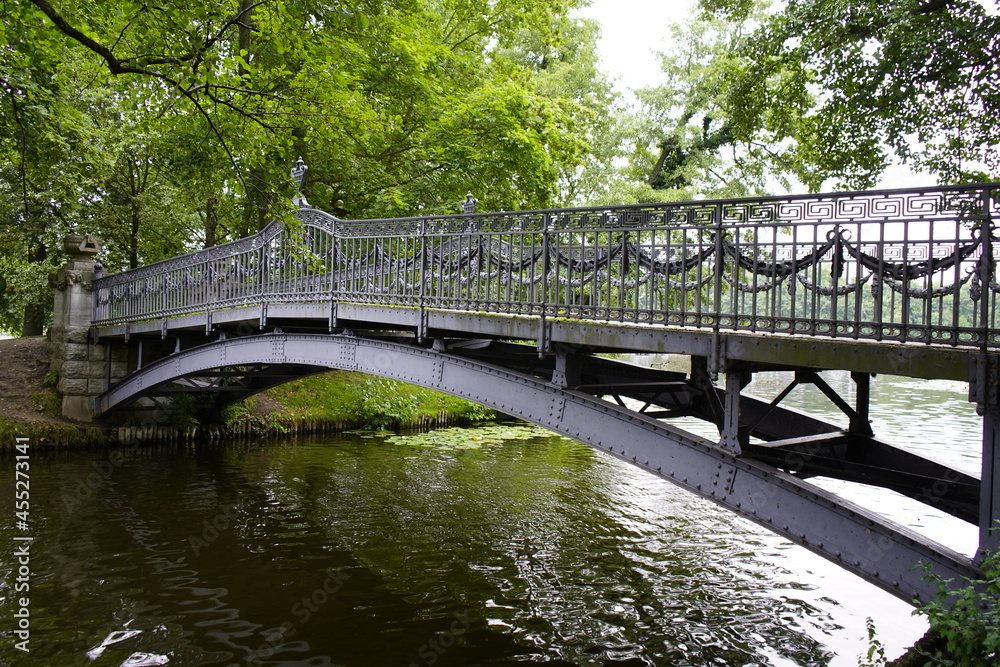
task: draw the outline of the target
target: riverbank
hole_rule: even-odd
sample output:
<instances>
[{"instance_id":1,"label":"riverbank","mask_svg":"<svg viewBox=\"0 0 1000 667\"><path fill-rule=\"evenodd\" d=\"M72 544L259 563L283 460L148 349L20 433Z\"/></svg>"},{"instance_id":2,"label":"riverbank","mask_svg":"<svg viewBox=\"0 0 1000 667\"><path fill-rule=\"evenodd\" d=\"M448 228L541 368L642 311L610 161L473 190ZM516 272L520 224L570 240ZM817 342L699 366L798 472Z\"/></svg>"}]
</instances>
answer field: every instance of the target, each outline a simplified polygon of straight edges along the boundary
<instances>
[{"instance_id":1,"label":"riverbank","mask_svg":"<svg viewBox=\"0 0 1000 667\"><path fill-rule=\"evenodd\" d=\"M135 423L107 429L59 417L60 400L48 368L47 341L43 338L0 340L0 449L10 446L16 437L30 437L33 444L64 448L125 444L139 441L164 442L175 440L273 437L289 434L330 434L348 430L371 429L425 428L476 421L492 416L488 410L445 394L381 378L346 372L324 373L279 386L227 409L212 423L193 422L196 399L189 398L187 408L168 423ZM903 667L925 663L933 637L927 637L922 651L913 650L888 665Z\"/></svg>"},{"instance_id":2,"label":"riverbank","mask_svg":"<svg viewBox=\"0 0 1000 667\"><path fill-rule=\"evenodd\" d=\"M387 379L342 371L334 371L308 377L276 387L227 408L209 418L198 414L196 398L181 398L178 412L164 420L131 420L120 426L88 424L60 416L60 397L55 388L56 377L49 371L48 342L44 337L0 340L0 441L5 446L19 436L30 438L34 444L56 448L121 444L138 441L213 440L235 437L272 437L289 434L324 434L363 429L399 429L424 428L467 423L492 418L492 411L472 403L435 391Z\"/></svg>"},{"instance_id":3,"label":"riverbank","mask_svg":"<svg viewBox=\"0 0 1000 667\"><path fill-rule=\"evenodd\" d=\"M109 435L103 428L63 418L60 414L61 399L55 388L55 377L49 374L48 343L44 337L0 340L0 441L5 448L18 437L31 438L33 444L59 446L85 446L110 442Z\"/></svg>"}]
</instances>

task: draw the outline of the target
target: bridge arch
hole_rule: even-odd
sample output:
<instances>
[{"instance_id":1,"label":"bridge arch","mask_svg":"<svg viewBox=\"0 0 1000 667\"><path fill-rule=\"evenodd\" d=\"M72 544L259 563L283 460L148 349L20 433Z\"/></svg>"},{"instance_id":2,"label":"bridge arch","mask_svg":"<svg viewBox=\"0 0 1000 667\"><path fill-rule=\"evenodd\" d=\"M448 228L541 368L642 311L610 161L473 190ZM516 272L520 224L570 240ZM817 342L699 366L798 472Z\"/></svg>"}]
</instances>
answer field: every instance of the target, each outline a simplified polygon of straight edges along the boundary
<instances>
[{"instance_id":1,"label":"bridge arch","mask_svg":"<svg viewBox=\"0 0 1000 667\"><path fill-rule=\"evenodd\" d=\"M913 563L928 562L939 575L957 580L979 574L971 560L879 515L761 461L736 455L712 442L649 416L576 389L566 388L532 374L407 342L342 335L273 333L226 339L177 352L135 371L96 399L95 413L104 415L142 396L156 393L168 384L229 369L292 368L287 378L328 369L358 371L432 388L473 401L549 429L624 460L741 515L838 564L906 601L928 601L938 590Z\"/></svg>"}]
</instances>

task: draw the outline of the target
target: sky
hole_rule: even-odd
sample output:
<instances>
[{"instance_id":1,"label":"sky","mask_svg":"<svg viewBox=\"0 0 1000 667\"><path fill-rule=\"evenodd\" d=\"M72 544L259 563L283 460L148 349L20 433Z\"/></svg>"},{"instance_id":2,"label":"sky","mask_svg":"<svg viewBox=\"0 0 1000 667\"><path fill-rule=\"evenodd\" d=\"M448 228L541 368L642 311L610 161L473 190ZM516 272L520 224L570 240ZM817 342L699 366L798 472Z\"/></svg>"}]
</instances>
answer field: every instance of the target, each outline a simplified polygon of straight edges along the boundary
<instances>
[{"instance_id":1,"label":"sky","mask_svg":"<svg viewBox=\"0 0 1000 667\"><path fill-rule=\"evenodd\" d=\"M659 58L655 53L665 50L670 25L682 22L691 16L698 0L593 0L591 5L579 11L580 16L595 19L601 26L602 34L598 46L603 71L615 80L617 90L629 99L629 90L657 84L660 79ZM902 165L894 164L887 169L877 187L884 188L913 187L935 184L933 177L923 174L915 174ZM977 0L992 14L997 13L998 0Z\"/></svg>"},{"instance_id":2,"label":"sky","mask_svg":"<svg viewBox=\"0 0 1000 667\"><path fill-rule=\"evenodd\" d=\"M682 22L693 13L698 0L591 0L591 5L579 11L580 15L597 20L602 26L602 37L598 46L598 50L604 64L604 71L618 80L618 90L622 92L656 83L659 71L659 59L654 55L656 51L664 49L669 25ZM983 6L987 14L996 15L1000 9L1000 0L975 0Z\"/></svg>"},{"instance_id":3,"label":"sky","mask_svg":"<svg viewBox=\"0 0 1000 667\"><path fill-rule=\"evenodd\" d=\"M579 15L597 20L601 24L602 36L597 48L606 73L617 80L617 89L621 92L657 83L659 76L659 59L654 52L664 50L670 24L681 22L690 15L697 0L592 0L592 5L579 11Z\"/></svg>"}]
</instances>

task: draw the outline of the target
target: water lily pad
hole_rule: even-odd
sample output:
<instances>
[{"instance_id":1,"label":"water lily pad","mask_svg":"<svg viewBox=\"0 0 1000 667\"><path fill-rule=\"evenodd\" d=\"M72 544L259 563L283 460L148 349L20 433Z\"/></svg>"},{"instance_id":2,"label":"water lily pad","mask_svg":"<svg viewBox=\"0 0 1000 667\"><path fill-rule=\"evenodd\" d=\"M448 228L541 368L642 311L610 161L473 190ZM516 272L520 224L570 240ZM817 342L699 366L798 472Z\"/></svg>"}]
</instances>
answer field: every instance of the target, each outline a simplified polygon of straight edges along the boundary
<instances>
[{"instance_id":1,"label":"water lily pad","mask_svg":"<svg viewBox=\"0 0 1000 667\"><path fill-rule=\"evenodd\" d=\"M526 440L539 437L551 437L553 433L540 427L528 424L501 424L476 427L456 427L437 429L422 433L407 435L395 435L385 438L385 443L415 447L456 450L477 449L486 446L493 446L509 440Z\"/></svg>"}]
</instances>

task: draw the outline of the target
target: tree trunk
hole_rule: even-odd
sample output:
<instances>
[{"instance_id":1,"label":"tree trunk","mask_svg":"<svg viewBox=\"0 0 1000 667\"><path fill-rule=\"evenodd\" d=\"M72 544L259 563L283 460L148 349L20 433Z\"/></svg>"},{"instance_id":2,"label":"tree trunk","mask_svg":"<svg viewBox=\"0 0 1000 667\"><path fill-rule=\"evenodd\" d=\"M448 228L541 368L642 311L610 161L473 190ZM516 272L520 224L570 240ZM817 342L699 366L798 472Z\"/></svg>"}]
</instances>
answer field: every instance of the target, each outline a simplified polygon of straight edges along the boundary
<instances>
[{"instance_id":1,"label":"tree trunk","mask_svg":"<svg viewBox=\"0 0 1000 667\"><path fill-rule=\"evenodd\" d=\"M130 230L128 254L129 258L129 269L136 269L139 265L139 257L138 253L140 222L140 216L138 210L133 208L130 219Z\"/></svg>"},{"instance_id":2,"label":"tree trunk","mask_svg":"<svg viewBox=\"0 0 1000 667\"><path fill-rule=\"evenodd\" d=\"M39 336L44 333L45 314L47 310L45 304L32 303L25 305L22 322L22 337ZM28 263L38 263L44 261L47 255L47 250L43 242L36 238L29 241L28 258Z\"/></svg>"},{"instance_id":3,"label":"tree trunk","mask_svg":"<svg viewBox=\"0 0 1000 667\"><path fill-rule=\"evenodd\" d=\"M218 210L217 212L218 200L215 196L206 199L204 223L205 237L204 248L214 247L217 243Z\"/></svg>"},{"instance_id":4,"label":"tree trunk","mask_svg":"<svg viewBox=\"0 0 1000 667\"><path fill-rule=\"evenodd\" d=\"M264 169L260 167L252 167L246 179L247 187L245 217L250 232L262 230L269 223L270 204L268 200L266 183L267 179ZM253 16L255 0L241 0L241 9L242 17L239 23L238 44L241 53L246 52L245 59L249 60L253 57L252 44L252 36L254 28ZM240 75L246 74L246 68L241 64L238 69Z\"/></svg>"}]
</instances>

